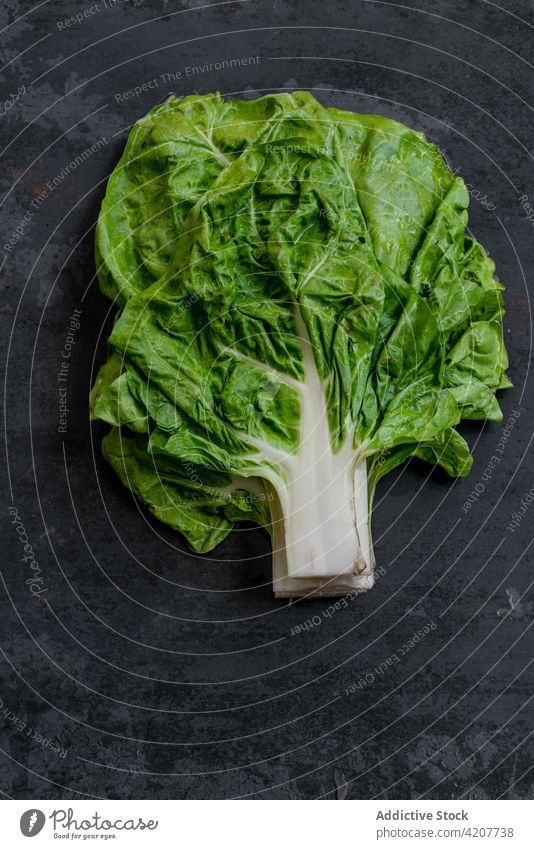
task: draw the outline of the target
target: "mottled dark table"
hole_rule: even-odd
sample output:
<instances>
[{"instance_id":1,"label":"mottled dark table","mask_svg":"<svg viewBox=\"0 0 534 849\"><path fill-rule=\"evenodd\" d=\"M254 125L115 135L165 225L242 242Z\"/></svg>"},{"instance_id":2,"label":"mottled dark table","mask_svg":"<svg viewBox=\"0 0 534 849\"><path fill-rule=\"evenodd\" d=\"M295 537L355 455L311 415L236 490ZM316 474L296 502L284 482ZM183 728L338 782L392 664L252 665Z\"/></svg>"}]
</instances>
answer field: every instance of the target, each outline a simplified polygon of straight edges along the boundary
<instances>
[{"instance_id":1,"label":"mottled dark table","mask_svg":"<svg viewBox=\"0 0 534 849\"><path fill-rule=\"evenodd\" d=\"M40 4L10 0L0 5L2 48L2 158L1 335L6 361L6 443L9 470L3 481L0 695L0 789L14 798L76 797L451 798L528 798L534 789L532 733L532 543L534 477L529 455L532 432L531 319L530 300L534 254L534 165L532 160L534 36L532 6L525 0L507 0L505 7L481 0L274 2L229 0L221 3L51 0ZM89 427L87 397L96 366L103 358L112 315L94 280L93 229L106 184L133 122L170 93L213 92L249 97L295 87L309 89L326 104L391 116L424 131L468 182L472 196L470 226L492 255L507 289L506 336L515 388L504 396L505 423L462 428L476 455L471 477L454 482L415 462L382 481L374 510L374 537L381 574L375 590L331 614L326 602L277 603L271 595L269 538L258 528L242 527L210 557L192 557L180 539L142 512L99 457L100 427ZM60 418L59 378L63 364L68 412Z\"/></svg>"}]
</instances>

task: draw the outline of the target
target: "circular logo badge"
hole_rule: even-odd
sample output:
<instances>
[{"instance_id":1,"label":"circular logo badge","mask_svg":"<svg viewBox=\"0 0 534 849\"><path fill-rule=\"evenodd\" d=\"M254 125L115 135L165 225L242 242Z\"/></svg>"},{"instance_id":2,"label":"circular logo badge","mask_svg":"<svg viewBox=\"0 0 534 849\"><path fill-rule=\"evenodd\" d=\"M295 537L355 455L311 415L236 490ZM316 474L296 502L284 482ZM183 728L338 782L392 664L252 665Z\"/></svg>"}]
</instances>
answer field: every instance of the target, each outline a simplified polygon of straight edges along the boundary
<instances>
[{"instance_id":1,"label":"circular logo badge","mask_svg":"<svg viewBox=\"0 0 534 849\"><path fill-rule=\"evenodd\" d=\"M46 818L43 812L37 809L30 809L22 814L20 821L20 828L23 835L27 837L32 837L38 834L43 828L46 822Z\"/></svg>"}]
</instances>

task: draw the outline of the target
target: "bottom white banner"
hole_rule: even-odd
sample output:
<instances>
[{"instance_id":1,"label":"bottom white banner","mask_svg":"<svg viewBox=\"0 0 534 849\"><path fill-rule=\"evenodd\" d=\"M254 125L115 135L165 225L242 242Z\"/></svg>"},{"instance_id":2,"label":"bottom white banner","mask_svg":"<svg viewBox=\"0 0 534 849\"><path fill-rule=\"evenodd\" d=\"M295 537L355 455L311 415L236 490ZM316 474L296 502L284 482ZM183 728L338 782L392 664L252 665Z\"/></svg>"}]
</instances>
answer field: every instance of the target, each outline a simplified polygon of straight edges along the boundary
<instances>
[{"instance_id":1,"label":"bottom white banner","mask_svg":"<svg viewBox=\"0 0 534 849\"><path fill-rule=\"evenodd\" d=\"M231 801L150 800L60 801L35 800L31 801L4 801L0 807L1 845L9 848L28 845L28 839L35 839L35 847L71 843L121 846L190 847L233 849L272 849L273 844L285 847L304 845L366 849L373 845L381 847L431 847L498 846L504 849L531 849L534 845L534 801L346 801L334 811L327 801Z\"/></svg>"}]
</instances>

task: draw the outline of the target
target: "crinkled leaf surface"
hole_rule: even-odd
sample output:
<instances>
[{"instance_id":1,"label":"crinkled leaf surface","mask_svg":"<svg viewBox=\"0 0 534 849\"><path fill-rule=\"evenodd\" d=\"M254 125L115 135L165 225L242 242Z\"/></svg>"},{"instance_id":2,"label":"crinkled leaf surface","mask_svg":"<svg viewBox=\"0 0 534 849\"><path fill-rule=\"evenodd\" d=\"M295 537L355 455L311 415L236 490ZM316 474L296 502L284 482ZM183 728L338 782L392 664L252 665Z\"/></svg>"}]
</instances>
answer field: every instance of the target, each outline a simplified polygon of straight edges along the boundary
<instances>
[{"instance_id":1,"label":"crinkled leaf surface","mask_svg":"<svg viewBox=\"0 0 534 849\"><path fill-rule=\"evenodd\" d=\"M478 243L466 235L468 193L462 180L452 174L436 149L421 134L384 117L324 108L309 93L296 91L245 101L225 101L218 95L170 98L134 125L121 160L110 178L97 228L96 251L101 290L121 308L110 339L110 357L98 375L92 395L92 414L113 426L103 445L104 455L125 484L163 521L182 532L196 551L209 551L242 519L252 519L270 527L271 515L266 493L283 486L303 451L303 435L313 433L313 415L327 418L328 456L367 459L370 497L380 477L411 455L441 466L451 475L466 475L472 462L467 445L454 428L462 418L501 420L495 390L508 385L501 322L503 313L502 286L494 278L494 264Z\"/></svg>"}]
</instances>

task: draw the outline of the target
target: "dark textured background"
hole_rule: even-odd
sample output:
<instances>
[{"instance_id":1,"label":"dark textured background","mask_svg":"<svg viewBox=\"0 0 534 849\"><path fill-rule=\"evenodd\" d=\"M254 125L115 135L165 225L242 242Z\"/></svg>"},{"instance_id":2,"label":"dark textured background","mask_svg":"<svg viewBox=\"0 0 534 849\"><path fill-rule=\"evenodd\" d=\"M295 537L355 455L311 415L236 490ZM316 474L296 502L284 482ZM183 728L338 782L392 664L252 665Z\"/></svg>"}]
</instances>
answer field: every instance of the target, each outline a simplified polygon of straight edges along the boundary
<instances>
[{"instance_id":1,"label":"dark textured background","mask_svg":"<svg viewBox=\"0 0 534 849\"><path fill-rule=\"evenodd\" d=\"M29 210L33 212L13 250L1 253L1 337L7 360L6 442L9 476L3 479L0 693L0 788L14 798L139 797L388 798L529 798L534 788L532 732L532 541L533 505L512 534L506 527L534 482L528 453L532 430L530 293L534 231L518 199L526 193L534 205L532 57L534 53L533 7L525 0L507 0L506 9L482 0L386 2L186 2L100 1L83 22L61 30L57 23L96 4L63 0L35 3L4 0L0 7L3 100L24 84L26 91L2 113L2 246ZM93 229L104 189L133 122L169 93L210 92L249 96L296 87L310 89L325 103L363 112L379 111L424 131L472 187L470 227L496 261L499 278L506 282L506 336L515 388L501 399L506 418L518 410L502 459L468 514L461 510L501 440L502 426L472 424L462 430L476 448L471 478L453 482L415 462L382 481L374 510L374 535L381 575L375 589L328 617L327 602L276 603L271 595L269 539L263 531L243 526L208 558L185 552L182 539L146 517L99 457L100 427L89 426L87 397L95 367L103 358L111 314L94 280ZM74 308L83 310L69 366L67 433L58 433L57 375L69 317ZM25 582L30 572L7 509L14 503L40 565L46 591L36 599ZM258 54L257 66L185 76L187 66ZM430 623L437 625L397 663L387 663L415 633ZM113 96L155 78L159 85L122 103ZM110 140L73 170L69 162L102 137ZM63 169L69 171L36 209L30 204ZM292 629L312 618L321 624L291 637ZM183 78L165 86L160 75L179 71Z\"/></svg>"}]
</instances>

